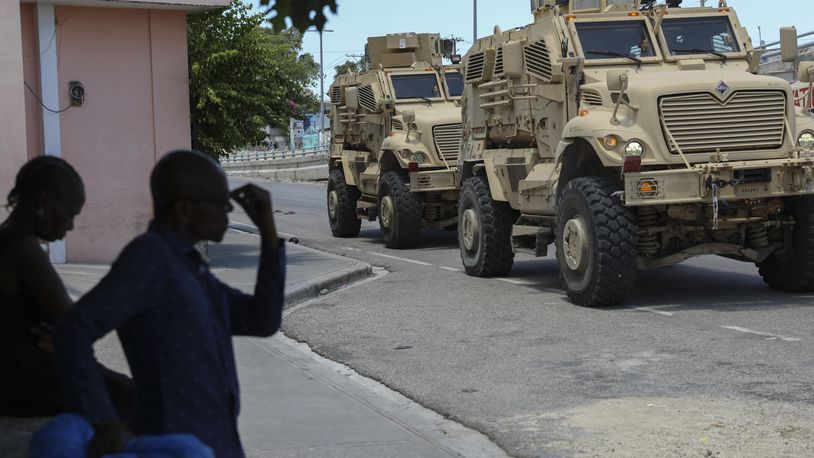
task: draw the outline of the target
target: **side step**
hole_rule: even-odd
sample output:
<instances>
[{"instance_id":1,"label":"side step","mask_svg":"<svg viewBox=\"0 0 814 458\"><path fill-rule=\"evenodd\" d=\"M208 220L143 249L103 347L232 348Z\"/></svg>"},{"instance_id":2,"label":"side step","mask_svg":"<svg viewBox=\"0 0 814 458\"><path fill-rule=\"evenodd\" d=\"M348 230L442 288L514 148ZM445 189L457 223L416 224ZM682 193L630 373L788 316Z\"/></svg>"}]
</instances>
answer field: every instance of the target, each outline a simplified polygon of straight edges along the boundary
<instances>
[{"instance_id":1,"label":"side step","mask_svg":"<svg viewBox=\"0 0 814 458\"><path fill-rule=\"evenodd\" d=\"M359 200L361 201L357 201L357 213L361 218L365 218L369 221L375 221L378 215L378 205L374 202L368 202Z\"/></svg>"},{"instance_id":2,"label":"side step","mask_svg":"<svg viewBox=\"0 0 814 458\"><path fill-rule=\"evenodd\" d=\"M512 233L511 238L512 242L512 246L515 252L529 254L538 257L546 257L549 244L553 243L554 239L554 228L550 226L541 226L516 224L512 226Z\"/></svg>"}]
</instances>

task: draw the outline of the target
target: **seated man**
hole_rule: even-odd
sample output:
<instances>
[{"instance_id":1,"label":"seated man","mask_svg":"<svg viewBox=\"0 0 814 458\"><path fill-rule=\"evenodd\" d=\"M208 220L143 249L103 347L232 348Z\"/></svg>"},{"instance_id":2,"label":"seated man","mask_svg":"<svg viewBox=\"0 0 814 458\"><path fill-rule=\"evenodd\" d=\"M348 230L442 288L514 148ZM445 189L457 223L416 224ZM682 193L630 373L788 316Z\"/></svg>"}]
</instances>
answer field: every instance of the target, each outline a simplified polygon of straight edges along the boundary
<instances>
[{"instance_id":1,"label":"seated man","mask_svg":"<svg viewBox=\"0 0 814 458\"><path fill-rule=\"evenodd\" d=\"M107 275L67 313L57 326L54 341L58 362L66 384L67 396L74 410L90 419L97 431L91 446L92 455L116 452L130 435L115 413L94 360L93 343L112 330L116 330L130 365L137 392L136 420L132 427L137 435L156 435L174 433L191 433L212 448L218 458L244 457L237 429L239 406L239 389L232 343L232 335L271 337L281 325L284 292L285 258L283 245L277 238L269 193L253 185L247 185L232 192L230 196L241 205L261 232L261 252L254 296L250 296L224 285L212 275L193 244L204 240L221 241L228 226L228 214L232 209L225 176L215 162L200 153L189 151L174 151L165 156L155 165L150 182L155 216L147 232L134 239L122 252Z\"/></svg>"}]
</instances>

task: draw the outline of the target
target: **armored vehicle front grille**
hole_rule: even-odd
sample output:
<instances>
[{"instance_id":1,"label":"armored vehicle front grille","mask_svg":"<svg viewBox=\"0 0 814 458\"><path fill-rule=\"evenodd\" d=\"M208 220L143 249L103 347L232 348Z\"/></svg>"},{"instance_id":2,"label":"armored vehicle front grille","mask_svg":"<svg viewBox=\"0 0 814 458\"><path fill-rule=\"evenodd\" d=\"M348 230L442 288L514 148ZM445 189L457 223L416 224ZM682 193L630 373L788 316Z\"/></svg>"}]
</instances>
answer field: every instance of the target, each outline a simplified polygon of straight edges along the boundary
<instances>
[{"instance_id":1,"label":"armored vehicle front grille","mask_svg":"<svg viewBox=\"0 0 814 458\"><path fill-rule=\"evenodd\" d=\"M485 57L484 53L479 53L470 55L466 68L466 82L478 81L483 78L484 70L484 63Z\"/></svg>"},{"instance_id":2,"label":"armored vehicle front grille","mask_svg":"<svg viewBox=\"0 0 814 458\"><path fill-rule=\"evenodd\" d=\"M341 104L342 95L342 91L340 86L334 86L331 90L330 95L331 103L337 105Z\"/></svg>"},{"instance_id":3,"label":"armored vehicle front grille","mask_svg":"<svg viewBox=\"0 0 814 458\"><path fill-rule=\"evenodd\" d=\"M394 130L398 130L403 131L404 129L403 124L401 120L393 119L391 122L391 129Z\"/></svg>"},{"instance_id":4,"label":"armored vehicle front grille","mask_svg":"<svg viewBox=\"0 0 814 458\"><path fill-rule=\"evenodd\" d=\"M581 94L581 102L583 105L598 106L603 106L603 99L602 95L598 92L593 90L583 90Z\"/></svg>"},{"instance_id":5,"label":"armored vehicle front grille","mask_svg":"<svg viewBox=\"0 0 814 458\"><path fill-rule=\"evenodd\" d=\"M463 127L461 123L453 124L441 125L433 127L433 136L436 147L440 155L448 162L457 162L459 148L462 136Z\"/></svg>"},{"instance_id":6,"label":"armored vehicle front grille","mask_svg":"<svg viewBox=\"0 0 814 458\"><path fill-rule=\"evenodd\" d=\"M683 153L716 152L719 148L722 152L772 149L779 149L783 144L785 132L785 114L787 102L784 93L779 91L741 91L735 93L725 101L720 101L710 93L666 96L660 99L659 108L666 140L673 154L678 154L677 146L671 142L667 132L672 135Z\"/></svg>"},{"instance_id":7,"label":"armored vehicle front grille","mask_svg":"<svg viewBox=\"0 0 814 458\"><path fill-rule=\"evenodd\" d=\"M502 76L503 71L504 67L503 63L504 61L504 55L503 48L502 46L497 49L494 71L494 76Z\"/></svg>"},{"instance_id":8,"label":"armored vehicle front grille","mask_svg":"<svg viewBox=\"0 0 814 458\"><path fill-rule=\"evenodd\" d=\"M358 91L359 95L359 102L361 106L372 112L376 112L376 102L374 93L372 87L369 85L363 85L365 86L360 86Z\"/></svg>"},{"instance_id":9,"label":"armored vehicle front grille","mask_svg":"<svg viewBox=\"0 0 814 458\"><path fill-rule=\"evenodd\" d=\"M547 82L551 82L553 73L548 49L543 39L528 45L524 49L524 56L528 72L537 77Z\"/></svg>"}]
</instances>

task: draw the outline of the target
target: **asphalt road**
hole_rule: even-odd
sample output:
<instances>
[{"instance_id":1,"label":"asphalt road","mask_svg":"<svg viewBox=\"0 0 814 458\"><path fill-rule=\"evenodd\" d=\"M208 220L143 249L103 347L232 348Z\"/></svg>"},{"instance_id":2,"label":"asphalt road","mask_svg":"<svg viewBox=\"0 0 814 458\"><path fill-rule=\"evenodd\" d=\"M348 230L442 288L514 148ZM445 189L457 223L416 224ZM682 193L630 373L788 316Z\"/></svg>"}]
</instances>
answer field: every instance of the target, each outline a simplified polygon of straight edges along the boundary
<instances>
[{"instance_id":1,"label":"asphalt road","mask_svg":"<svg viewBox=\"0 0 814 458\"><path fill-rule=\"evenodd\" d=\"M517 255L512 273L504 278L482 279L468 277L462 272L455 231L426 231L417 250L389 250L382 244L377 222L365 222L357 239L333 239L327 224L324 184L258 182L272 192L279 230L297 238L307 246L359 259L387 270L375 280L349 287L304 305L286 318L285 334L309 344L315 350L397 390L420 403L488 435L513 456L814 456L814 334L814 294L784 294L765 287L754 266L718 257L700 257L674 267L641 273L637 289L624 306L597 310L570 305L559 286L556 260ZM235 212L234 219L245 222L245 216Z\"/></svg>"}]
</instances>

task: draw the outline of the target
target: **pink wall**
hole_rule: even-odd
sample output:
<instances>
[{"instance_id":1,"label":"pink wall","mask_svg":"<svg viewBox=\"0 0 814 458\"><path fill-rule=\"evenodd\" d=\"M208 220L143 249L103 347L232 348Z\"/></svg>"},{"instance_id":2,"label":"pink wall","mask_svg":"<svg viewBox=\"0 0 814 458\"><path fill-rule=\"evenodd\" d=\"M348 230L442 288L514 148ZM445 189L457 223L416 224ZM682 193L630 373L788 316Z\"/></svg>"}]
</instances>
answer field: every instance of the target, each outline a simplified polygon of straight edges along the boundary
<instances>
[{"instance_id":1,"label":"pink wall","mask_svg":"<svg viewBox=\"0 0 814 458\"><path fill-rule=\"evenodd\" d=\"M2 105L0 105L0 209L5 205L7 195L13 185L17 170L26 161L26 131L25 118L21 115L25 110L24 87L21 81L23 74L23 64L21 46L20 8L18 2L2 0L0 4L0 94L2 94ZM0 210L0 221L5 219L6 214L4 210Z\"/></svg>"},{"instance_id":2,"label":"pink wall","mask_svg":"<svg viewBox=\"0 0 814 458\"><path fill-rule=\"evenodd\" d=\"M24 79L24 80L37 94L41 94L40 85L39 62L39 55L37 39L37 25L35 7L31 4L20 4ZM42 130L42 113L40 104L26 88L25 99L25 118L27 138L27 155L29 159L41 154L43 149Z\"/></svg>"},{"instance_id":3,"label":"pink wall","mask_svg":"<svg viewBox=\"0 0 814 458\"><path fill-rule=\"evenodd\" d=\"M76 230L66 238L68 262L111 262L130 239L144 230L151 216L149 174L158 156L170 149L190 147L186 42L186 21L184 12L110 8L58 7L56 11L57 22L58 68L61 107L69 103L67 91L69 81L80 81L86 89L85 103L61 114L61 140L63 157L75 166L84 179L88 200L76 223Z\"/></svg>"}]
</instances>

